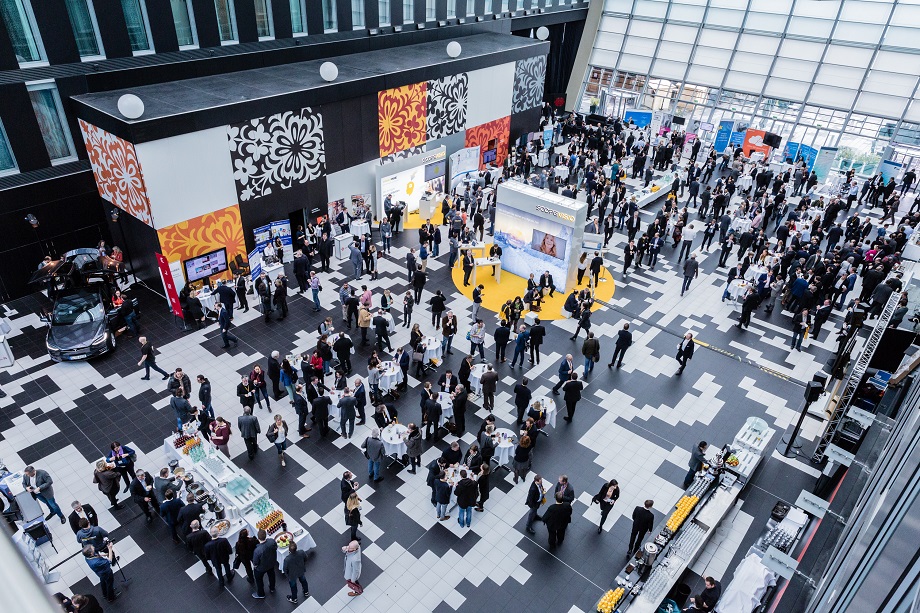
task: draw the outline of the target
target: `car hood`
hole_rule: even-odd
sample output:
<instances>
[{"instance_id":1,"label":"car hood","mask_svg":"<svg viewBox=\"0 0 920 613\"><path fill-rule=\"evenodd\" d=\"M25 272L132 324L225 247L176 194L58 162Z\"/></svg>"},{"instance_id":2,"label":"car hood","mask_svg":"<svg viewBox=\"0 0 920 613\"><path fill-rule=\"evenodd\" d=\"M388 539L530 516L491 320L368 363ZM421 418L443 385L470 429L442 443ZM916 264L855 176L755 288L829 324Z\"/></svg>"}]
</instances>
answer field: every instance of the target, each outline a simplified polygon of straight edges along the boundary
<instances>
[{"instance_id":1,"label":"car hood","mask_svg":"<svg viewBox=\"0 0 920 613\"><path fill-rule=\"evenodd\" d=\"M48 337L47 337L50 344L62 350L72 350L76 349L89 348L91 344L102 332L106 321L102 321L90 322L84 324L64 325L54 325L49 328Z\"/></svg>"}]
</instances>

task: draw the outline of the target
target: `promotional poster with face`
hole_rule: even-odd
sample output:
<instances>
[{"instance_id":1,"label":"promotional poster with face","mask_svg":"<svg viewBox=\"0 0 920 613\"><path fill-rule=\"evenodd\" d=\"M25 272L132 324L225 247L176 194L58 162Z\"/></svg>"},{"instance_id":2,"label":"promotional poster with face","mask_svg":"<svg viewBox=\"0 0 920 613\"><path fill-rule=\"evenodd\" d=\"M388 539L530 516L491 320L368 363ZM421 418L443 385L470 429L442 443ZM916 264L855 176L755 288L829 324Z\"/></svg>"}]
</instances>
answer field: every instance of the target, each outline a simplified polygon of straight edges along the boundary
<instances>
[{"instance_id":1,"label":"promotional poster with face","mask_svg":"<svg viewBox=\"0 0 920 613\"><path fill-rule=\"evenodd\" d=\"M569 246L573 238L573 228L549 219L505 205L497 204L494 241L502 248L502 268L525 279L533 272L536 278L548 270L553 277L555 284L561 288L565 284L569 261Z\"/></svg>"}]
</instances>

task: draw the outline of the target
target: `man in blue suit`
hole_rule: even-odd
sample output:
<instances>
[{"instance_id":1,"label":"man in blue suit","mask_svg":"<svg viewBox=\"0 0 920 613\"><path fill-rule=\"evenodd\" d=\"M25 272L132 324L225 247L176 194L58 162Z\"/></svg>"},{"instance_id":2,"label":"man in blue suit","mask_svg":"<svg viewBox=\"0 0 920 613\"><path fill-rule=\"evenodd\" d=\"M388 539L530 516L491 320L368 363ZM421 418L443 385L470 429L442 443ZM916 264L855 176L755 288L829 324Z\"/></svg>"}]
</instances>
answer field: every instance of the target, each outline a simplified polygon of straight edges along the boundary
<instances>
[{"instance_id":1,"label":"man in blue suit","mask_svg":"<svg viewBox=\"0 0 920 613\"><path fill-rule=\"evenodd\" d=\"M564 360L559 364L558 372L559 380L552 390L553 395L559 395L559 388L565 383L570 380L571 375L574 371L575 367L572 354L567 354Z\"/></svg>"}]
</instances>

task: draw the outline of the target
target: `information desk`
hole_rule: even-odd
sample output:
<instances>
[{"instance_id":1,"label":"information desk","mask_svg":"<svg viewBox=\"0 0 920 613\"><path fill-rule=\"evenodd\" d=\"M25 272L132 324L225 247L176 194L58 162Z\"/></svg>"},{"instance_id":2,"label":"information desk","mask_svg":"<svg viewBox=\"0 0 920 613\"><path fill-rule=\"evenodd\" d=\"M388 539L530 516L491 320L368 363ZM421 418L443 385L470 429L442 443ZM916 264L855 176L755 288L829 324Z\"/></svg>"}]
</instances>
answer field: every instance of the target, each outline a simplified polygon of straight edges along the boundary
<instances>
[{"instance_id":1,"label":"information desk","mask_svg":"<svg viewBox=\"0 0 920 613\"><path fill-rule=\"evenodd\" d=\"M651 539L641 545L640 551L645 552L649 546L657 550L648 566L641 563L649 557L631 558L629 563L617 576L615 586L626 590L616 609L622 613L656 613L662 602L687 569L695 560L728 512L738 499L742 489L756 468L775 431L769 428L764 420L751 416L735 437L732 443L712 452L707 460L709 468L697 476L670 513L654 530ZM699 498L691 507L683 507L686 516L675 525L668 524L688 501Z\"/></svg>"},{"instance_id":2,"label":"information desk","mask_svg":"<svg viewBox=\"0 0 920 613\"><path fill-rule=\"evenodd\" d=\"M337 259L342 260L349 259L350 253L349 247L354 241L352 234L340 234L334 237L334 249L333 254Z\"/></svg>"},{"instance_id":3,"label":"information desk","mask_svg":"<svg viewBox=\"0 0 920 613\"><path fill-rule=\"evenodd\" d=\"M474 265L472 273L472 283L475 287L477 283L477 272L479 268L494 269L496 283L500 283L501 271L501 259L497 257L493 258L479 258L474 260Z\"/></svg>"},{"instance_id":4,"label":"information desk","mask_svg":"<svg viewBox=\"0 0 920 613\"><path fill-rule=\"evenodd\" d=\"M287 532L292 533L299 549L307 550L316 547L316 542L306 529L299 524L298 520L286 513L268 497L267 491L257 482L220 452L208 441L201 439L201 445L206 457L196 462L173 444L177 435L171 435L164 440L164 449L169 458L178 460L179 466L194 475L194 482L202 484L206 491L213 493L224 507L225 518L230 522L230 530L224 535L234 546L242 528L247 528L251 537L257 534L257 525L261 518L256 509L266 500L274 509L283 513ZM228 490L228 484L238 479L246 479L249 483L249 488L236 496ZM202 518L202 525L206 530L215 516L213 512L207 509ZM287 548L279 548L277 553L279 566L288 554ZM279 530L268 536L271 538L278 536L283 530Z\"/></svg>"}]
</instances>

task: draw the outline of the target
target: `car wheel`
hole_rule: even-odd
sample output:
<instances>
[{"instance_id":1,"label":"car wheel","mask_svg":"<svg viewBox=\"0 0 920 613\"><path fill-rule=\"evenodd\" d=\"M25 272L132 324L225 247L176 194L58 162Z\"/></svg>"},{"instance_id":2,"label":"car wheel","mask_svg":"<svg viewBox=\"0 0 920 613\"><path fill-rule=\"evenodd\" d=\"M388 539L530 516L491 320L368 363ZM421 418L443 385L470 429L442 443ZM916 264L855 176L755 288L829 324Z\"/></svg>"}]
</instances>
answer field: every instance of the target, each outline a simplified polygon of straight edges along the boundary
<instances>
[{"instance_id":1,"label":"car wheel","mask_svg":"<svg viewBox=\"0 0 920 613\"><path fill-rule=\"evenodd\" d=\"M116 347L117 341L116 343L116 338L114 333L110 333L108 342L107 343L107 350L110 352L114 351Z\"/></svg>"}]
</instances>

